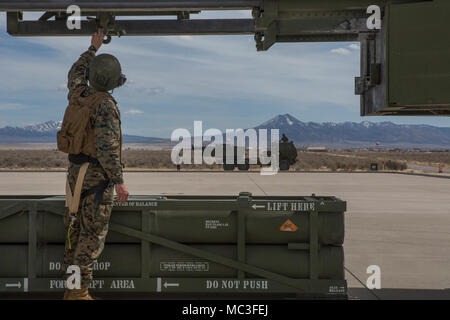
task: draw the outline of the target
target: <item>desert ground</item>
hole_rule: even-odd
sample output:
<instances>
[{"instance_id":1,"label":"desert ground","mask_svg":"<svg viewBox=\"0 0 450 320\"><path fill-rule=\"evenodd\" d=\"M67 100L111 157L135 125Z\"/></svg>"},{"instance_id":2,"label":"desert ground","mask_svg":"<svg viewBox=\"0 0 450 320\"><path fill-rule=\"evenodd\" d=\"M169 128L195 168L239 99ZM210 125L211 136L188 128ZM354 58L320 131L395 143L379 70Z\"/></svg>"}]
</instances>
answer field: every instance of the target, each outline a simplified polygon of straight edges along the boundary
<instances>
[{"instance_id":1,"label":"desert ground","mask_svg":"<svg viewBox=\"0 0 450 320\"><path fill-rule=\"evenodd\" d=\"M377 163L379 171L395 171L426 172L437 173L440 163L444 172L450 173L450 151L402 151L372 150L329 150L325 152L310 152L298 149L297 163L291 166L290 171L322 171L341 172L370 171L371 163ZM18 147L0 146L0 171L20 170L39 171L39 170L64 171L68 163L66 155L47 145L40 145L34 146L25 145ZM176 166L171 162L171 150L157 147L143 147L139 145L124 145L122 160L127 171L139 170L143 171L176 170ZM182 171L196 170L215 171L223 171L222 165L205 165L184 164L180 167ZM251 171L257 171L261 168L257 164L249 166Z\"/></svg>"}]
</instances>

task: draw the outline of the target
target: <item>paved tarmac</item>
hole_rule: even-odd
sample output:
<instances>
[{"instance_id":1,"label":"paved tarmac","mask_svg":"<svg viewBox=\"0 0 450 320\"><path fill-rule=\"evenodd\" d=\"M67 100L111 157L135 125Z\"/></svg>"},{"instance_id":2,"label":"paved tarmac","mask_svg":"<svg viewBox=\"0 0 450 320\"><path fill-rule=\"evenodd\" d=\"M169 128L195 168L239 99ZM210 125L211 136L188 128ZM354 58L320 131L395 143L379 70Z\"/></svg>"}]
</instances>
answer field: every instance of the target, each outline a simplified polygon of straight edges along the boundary
<instances>
[{"instance_id":1,"label":"paved tarmac","mask_svg":"<svg viewBox=\"0 0 450 320\"><path fill-rule=\"evenodd\" d=\"M236 195L241 191L249 191L256 195L333 195L347 201L345 251L346 267L365 284L369 275L366 272L368 265L378 265L381 269L381 285L385 292L394 292L399 298L403 292L422 294L425 299L430 296L449 297L450 277L450 180L430 177L377 173L283 173L273 176L262 176L258 173L195 172L173 173L167 172L161 173L155 172L149 173L131 172L124 175L132 195L172 194ZM0 195L37 195L46 194L51 195L64 194L65 174L40 172L27 173L3 172L0 175ZM370 294L359 288L363 287L348 271L346 275L349 287L354 288L349 294L357 297L371 298Z\"/></svg>"},{"instance_id":2,"label":"paved tarmac","mask_svg":"<svg viewBox=\"0 0 450 320\"><path fill-rule=\"evenodd\" d=\"M409 163L407 164L408 168L409 169L418 170L422 171L426 173L433 173L438 174L439 169L436 165L436 167L423 165L417 164ZM442 170L443 173L450 173L450 168L443 167Z\"/></svg>"}]
</instances>

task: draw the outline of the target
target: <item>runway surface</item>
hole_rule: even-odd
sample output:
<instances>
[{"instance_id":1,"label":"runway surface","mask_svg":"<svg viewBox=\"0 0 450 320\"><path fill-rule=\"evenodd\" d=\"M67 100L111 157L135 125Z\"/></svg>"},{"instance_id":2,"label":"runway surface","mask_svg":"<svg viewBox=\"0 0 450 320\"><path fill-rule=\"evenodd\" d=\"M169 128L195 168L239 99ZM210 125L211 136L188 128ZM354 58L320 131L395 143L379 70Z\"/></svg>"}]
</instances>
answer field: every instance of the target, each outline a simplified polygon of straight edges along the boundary
<instances>
[{"instance_id":1,"label":"runway surface","mask_svg":"<svg viewBox=\"0 0 450 320\"><path fill-rule=\"evenodd\" d=\"M135 172L124 174L131 194L140 195L167 194L226 195L236 195L242 191L249 191L256 195L332 195L347 201L345 251L346 267L365 284L369 274L366 273L368 265L378 265L381 269L381 285L383 289L414 291L409 289L421 289L420 292L449 293L450 282L450 180L428 177L378 173L283 173L273 176L262 176L258 173L193 172L175 173L148 173ZM26 173L2 172L0 176L0 195L55 195L64 193L65 174L41 172ZM346 273L349 287L362 288L362 286L350 273ZM349 293L371 297L359 289Z\"/></svg>"},{"instance_id":2,"label":"runway surface","mask_svg":"<svg viewBox=\"0 0 450 320\"><path fill-rule=\"evenodd\" d=\"M408 168L409 169L418 170L422 171L426 173L438 173L438 167L429 166L416 164L410 163L407 164ZM450 173L450 168L445 168L445 166L442 170L443 173Z\"/></svg>"}]
</instances>

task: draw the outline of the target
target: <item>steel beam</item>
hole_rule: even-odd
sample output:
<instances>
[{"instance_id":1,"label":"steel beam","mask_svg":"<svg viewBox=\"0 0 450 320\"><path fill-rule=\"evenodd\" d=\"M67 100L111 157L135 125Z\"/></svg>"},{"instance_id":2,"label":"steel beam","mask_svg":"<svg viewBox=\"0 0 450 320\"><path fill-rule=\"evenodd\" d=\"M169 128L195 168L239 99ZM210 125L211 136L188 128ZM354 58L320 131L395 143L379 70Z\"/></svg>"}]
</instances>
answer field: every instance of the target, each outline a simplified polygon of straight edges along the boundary
<instances>
[{"instance_id":1,"label":"steel beam","mask_svg":"<svg viewBox=\"0 0 450 320\"><path fill-rule=\"evenodd\" d=\"M18 0L14 1L0 0L0 11L65 11L69 5L79 5L83 10L94 11L119 11L123 10L138 11L143 11L148 10L155 11L171 9L172 10L242 10L251 9L256 7L261 8L266 0L199 0L195 1L191 0L131 0L127 1L117 0L100 0L96 1L90 0L50 0L46 1ZM331 10L344 10L365 9L370 5L379 5L384 7L388 3L400 4L405 3L426 2L431 0L300 0L275 0L279 3L280 11L308 11Z\"/></svg>"},{"instance_id":2,"label":"steel beam","mask_svg":"<svg viewBox=\"0 0 450 320\"><path fill-rule=\"evenodd\" d=\"M240 10L251 9L261 5L261 0L206 0L200 1L184 0L134 0L130 1L114 0L101 0L97 1L87 0L80 0L76 1L72 0L42 1L10 1L0 0L0 11L66 11L67 7L71 5L78 5L84 11L93 11L97 12L102 11L151 11L167 11L167 9L178 11L201 10Z\"/></svg>"},{"instance_id":3,"label":"steel beam","mask_svg":"<svg viewBox=\"0 0 450 320\"><path fill-rule=\"evenodd\" d=\"M234 34L254 34L254 24L252 19L217 19L213 20L205 19L199 19L197 20L117 20L115 25L126 30L126 36L152 36L175 35L211 35ZM81 21L81 30L69 30L66 25L66 21L19 21L17 27L17 31L7 30L11 35L18 36L77 36L90 35L96 31L96 23L89 21Z\"/></svg>"},{"instance_id":4,"label":"steel beam","mask_svg":"<svg viewBox=\"0 0 450 320\"><path fill-rule=\"evenodd\" d=\"M278 36L276 42L282 43L283 42L342 42L347 42L358 41L358 37L359 37L357 33L334 33L331 32L327 33L315 33L298 35Z\"/></svg>"},{"instance_id":5,"label":"steel beam","mask_svg":"<svg viewBox=\"0 0 450 320\"><path fill-rule=\"evenodd\" d=\"M219 35L228 34L232 35L241 34L255 34L255 29L254 20L250 19L199 19L187 20L116 20L117 27L125 30L127 36L153 36L176 35ZM330 23L326 23L326 21L317 20L314 24L309 21L300 21L294 23L281 21L278 25L275 42L327 41L357 41L359 32L366 31L363 27L359 28L353 26L347 30L341 27L338 22ZM81 21L81 30L71 30L67 29L65 20L47 21L19 21L16 16L8 16L9 25L15 26L7 29L11 35L18 36L76 36L91 35L96 29L96 24L92 21ZM320 28L320 24L325 25Z\"/></svg>"}]
</instances>

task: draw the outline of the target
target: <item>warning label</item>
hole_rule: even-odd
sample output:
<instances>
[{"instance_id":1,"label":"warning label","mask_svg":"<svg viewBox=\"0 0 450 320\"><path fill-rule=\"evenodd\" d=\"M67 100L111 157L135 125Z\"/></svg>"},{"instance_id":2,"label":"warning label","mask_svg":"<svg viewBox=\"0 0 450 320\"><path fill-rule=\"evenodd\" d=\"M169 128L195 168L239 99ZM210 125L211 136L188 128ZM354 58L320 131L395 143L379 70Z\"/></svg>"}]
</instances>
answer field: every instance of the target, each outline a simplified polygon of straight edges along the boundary
<instances>
[{"instance_id":1,"label":"warning label","mask_svg":"<svg viewBox=\"0 0 450 320\"><path fill-rule=\"evenodd\" d=\"M267 211L311 211L315 209L315 202L311 202L301 201L299 202L267 202Z\"/></svg>"},{"instance_id":2,"label":"warning label","mask_svg":"<svg viewBox=\"0 0 450 320\"><path fill-rule=\"evenodd\" d=\"M289 219L280 227L280 231L294 232L298 230L298 227Z\"/></svg>"},{"instance_id":3,"label":"warning label","mask_svg":"<svg viewBox=\"0 0 450 320\"><path fill-rule=\"evenodd\" d=\"M113 206L116 207L156 207L158 206L158 202L154 201L127 201L124 203L120 203L116 201L114 201Z\"/></svg>"},{"instance_id":4,"label":"warning label","mask_svg":"<svg viewBox=\"0 0 450 320\"><path fill-rule=\"evenodd\" d=\"M219 220L205 220L205 229L211 229L213 230L221 228L227 228L229 227L229 223L227 222L222 222Z\"/></svg>"},{"instance_id":5,"label":"warning label","mask_svg":"<svg viewBox=\"0 0 450 320\"><path fill-rule=\"evenodd\" d=\"M171 272L205 272L209 271L209 262L160 262L160 271Z\"/></svg>"},{"instance_id":6,"label":"warning label","mask_svg":"<svg viewBox=\"0 0 450 320\"><path fill-rule=\"evenodd\" d=\"M329 286L329 293L332 294L345 294L346 292L346 288L343 286Z\"/></svg>"}]
</instances>

